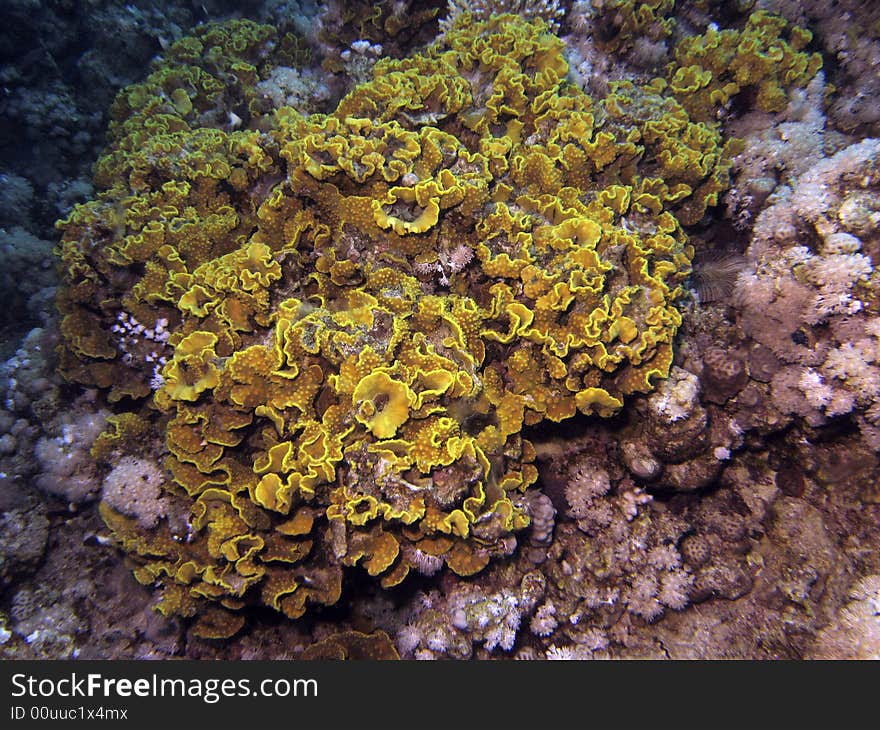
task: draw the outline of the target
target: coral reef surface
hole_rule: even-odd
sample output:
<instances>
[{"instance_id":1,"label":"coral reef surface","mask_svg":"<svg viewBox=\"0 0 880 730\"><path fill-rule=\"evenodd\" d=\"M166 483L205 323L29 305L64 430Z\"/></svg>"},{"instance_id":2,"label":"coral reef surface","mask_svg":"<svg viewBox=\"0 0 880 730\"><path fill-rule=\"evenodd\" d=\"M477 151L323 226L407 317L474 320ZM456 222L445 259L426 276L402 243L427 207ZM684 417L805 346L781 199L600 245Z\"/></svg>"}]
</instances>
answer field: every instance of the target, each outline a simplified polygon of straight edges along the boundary
<instances>
[{"instance_id":1,"label":"coral reef surface","mask_svg":"<svg viewBox=\"0 0 880 730\"><path fill-rule=\"evenodd\" d=\"M878 658L880 478L880 246L877 10L863 3L713 3L666 0L356 2L285 0L64 3L12 0L2 8L0 122L0 252L7 302L0 325L0 656L21 658L335 658L339 659Z\"/></svg>"}]
</instances>

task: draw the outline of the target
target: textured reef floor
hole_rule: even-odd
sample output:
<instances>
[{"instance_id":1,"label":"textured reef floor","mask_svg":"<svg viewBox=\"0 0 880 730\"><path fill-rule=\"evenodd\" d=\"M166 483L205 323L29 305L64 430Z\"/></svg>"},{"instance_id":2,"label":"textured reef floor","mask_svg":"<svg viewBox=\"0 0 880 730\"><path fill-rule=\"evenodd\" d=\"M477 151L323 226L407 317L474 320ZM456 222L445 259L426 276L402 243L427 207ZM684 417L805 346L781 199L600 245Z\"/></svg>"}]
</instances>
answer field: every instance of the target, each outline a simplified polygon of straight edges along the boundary
<instances>
[{"instance_id":1,"label":"textured reef floor","mask_svg":"<svg viewBox=\"0 0 880 730\"><path fill-rule=\"evenodd\" d=\"M8 300L0 316L0 658L794 659L880 658L880 121L880 10L871 2L689 2L628 0L451 2L109 2L73 12L59 3L10 0L1 12L0 275Z\"/></svg>"}]
</instances>

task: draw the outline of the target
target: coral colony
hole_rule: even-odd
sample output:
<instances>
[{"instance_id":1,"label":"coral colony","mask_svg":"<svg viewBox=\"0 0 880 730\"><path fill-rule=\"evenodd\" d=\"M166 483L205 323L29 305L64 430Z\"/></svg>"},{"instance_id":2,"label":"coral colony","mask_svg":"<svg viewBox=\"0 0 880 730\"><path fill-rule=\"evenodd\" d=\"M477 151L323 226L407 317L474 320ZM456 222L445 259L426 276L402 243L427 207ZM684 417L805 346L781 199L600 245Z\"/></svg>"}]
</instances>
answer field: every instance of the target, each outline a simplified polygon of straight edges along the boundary
<instances>
[{"instance_id":1,"label":"coral colony","mask_svg":"<svg viewBox=\"0 0 880 730\"><path fill-rule=\"evenodd\" d=\"M104 40L80 59L84 75L104 79L88 93L11 68L1 109L11 125L67 104L82 124L60 115L32 165L0 148L0 217L7 310L0 418L0 655L14 657L371 658L786 658L880 656L880 491L880 282L880 88L880 11L851 0L832 12L821 3L760 2L718 16L714 3L645 0L327 3L271 1L231 18L219 0L208 23L171 1L139 9L111 2L93 21L129 40L115 78L97 70L122 51ZM45 34L52 14L26 20ZM28 2L13 0L7 13L22 15Z\"/></svg>"}]
</instances>

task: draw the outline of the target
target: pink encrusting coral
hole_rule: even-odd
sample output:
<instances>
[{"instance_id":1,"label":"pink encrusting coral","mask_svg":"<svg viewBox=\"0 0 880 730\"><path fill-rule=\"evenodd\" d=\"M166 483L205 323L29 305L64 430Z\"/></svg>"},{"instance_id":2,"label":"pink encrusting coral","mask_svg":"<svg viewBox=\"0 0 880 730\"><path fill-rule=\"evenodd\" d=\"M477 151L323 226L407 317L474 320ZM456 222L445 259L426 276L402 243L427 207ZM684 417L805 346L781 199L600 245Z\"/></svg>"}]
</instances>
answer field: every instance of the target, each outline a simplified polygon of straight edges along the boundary
<instances>
[{"instance_id":1,"label":"pink encrusting coral","mask_svg":"<svg viewBox=\"0 0 880 730\"><path fill-rule=\"evenodd\" d=\"M880 387L880 323L876 306L877 289L880 281L873 262L880 252L878 196L880 180L880 141L868 139L850 146L810 167L788 188L774 194L767 209L758 217L748 253L753 268L741 276L737 286L743 330L755 341L770 349L783 366L771 377L772 398L783 413L794 414L817 426L830 419L851 414L871 447L880 450L880 437L875 424Z\"/></svg>"},{"instance_id":2,"label":"pink encrusting coral","mask_svg":"<svg viewBox=\"0 0 880 730\"><path fill-rule=\"evenodd\" d=\"M120 459L104 479L102 486L102 499L114 509L124 514L135 517L141 525L147 528L154 527L160 518L165 517L167 513L167 501L162 496L162 484L166 481L166 477L158 466L150 461L126 455Z\"/></svg>"}]
</instances>

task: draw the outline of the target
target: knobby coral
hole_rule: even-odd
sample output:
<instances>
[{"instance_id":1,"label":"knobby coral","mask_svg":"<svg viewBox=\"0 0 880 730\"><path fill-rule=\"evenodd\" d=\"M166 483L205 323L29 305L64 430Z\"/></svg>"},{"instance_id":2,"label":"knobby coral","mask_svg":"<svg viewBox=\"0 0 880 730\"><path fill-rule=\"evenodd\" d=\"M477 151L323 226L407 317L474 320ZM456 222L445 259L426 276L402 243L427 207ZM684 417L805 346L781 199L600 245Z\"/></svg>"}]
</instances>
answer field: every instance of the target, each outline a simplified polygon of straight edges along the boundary
<instances>
[{"instance_id":1,"label":"knobby coral","mask_svg":"<svg viewBox=\"0 0 880 730\"><path fill-rule=\"evenodd\" d=\"M103 192L62 221L62 370L68 379L100 389L118 413L130 413L165 440L168 497L191 504L188 531L162 520L152 529L104 503L102 515L125 549L138 560L137 579L159 587L162 612L197 617L202 636L228 636L243 623L238 608L263 603L291 617L340 598L344 568L359 565L389 588L426 560L468 576L516 548L515 532L528 525L526 491L536 478L534 449L522 428L583 413L608 416L619 410L627 393L650 391L668 373L680 315L675 306L693 254L680 224L696 221L725 187L730 158L714 125L691 121L681 104L661 97L662 84L620 86L598 101L567 83L562 44L541 21L502 16L478 23L464 13L436 44L412 58L377 62L372 80L355 88L332 114L305 116L290 106L269 111L254 90L284 58L285 44L270 28L241 22L207 27L177 44L146 83L123 91L114 108L112 144L96 169Z\"/></svg>"}]
</instances>

